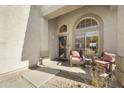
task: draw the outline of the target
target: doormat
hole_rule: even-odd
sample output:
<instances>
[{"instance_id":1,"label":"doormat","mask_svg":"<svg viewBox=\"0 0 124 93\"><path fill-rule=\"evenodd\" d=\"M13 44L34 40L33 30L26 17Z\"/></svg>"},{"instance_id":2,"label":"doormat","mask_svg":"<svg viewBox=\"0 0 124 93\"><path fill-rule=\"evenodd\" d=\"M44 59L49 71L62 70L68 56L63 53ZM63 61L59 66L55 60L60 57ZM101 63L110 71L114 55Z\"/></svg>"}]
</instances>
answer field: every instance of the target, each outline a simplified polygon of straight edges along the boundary
<instances>
[{"instance_id":1,"label":"doormat","mask_svg":"<svg viewBox=\"0 0 124 93\"><path fill-rule=\"evenodd\" d=\"M38 88L42 85L46 83L46 82L52 78L58 73L61 71L58 70L45 67L38 67L38 68L34 70L28 69L30 70L26 73L22 74L22 77L31 83L36 87Z\"/></svg>"}]
</instances>

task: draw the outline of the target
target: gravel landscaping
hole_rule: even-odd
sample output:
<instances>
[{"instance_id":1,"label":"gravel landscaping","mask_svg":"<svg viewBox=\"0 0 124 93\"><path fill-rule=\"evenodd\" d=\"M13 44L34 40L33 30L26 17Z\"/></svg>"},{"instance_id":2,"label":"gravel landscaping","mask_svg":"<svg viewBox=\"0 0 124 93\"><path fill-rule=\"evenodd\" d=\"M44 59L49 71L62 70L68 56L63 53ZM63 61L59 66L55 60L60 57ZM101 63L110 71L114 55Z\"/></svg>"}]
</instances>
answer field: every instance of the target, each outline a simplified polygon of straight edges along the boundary
<instances>
[{"instance_id":1,"label":"gravel landscaping","mask_svg":"<svg viewBox=\"0 0 124 93\"><path fill-rule=\"evenodd\" d=\"M84 80L81 78L77 76L76 76L64 71L60 71L60 73L59 73L46 83L40 87L51 88L93 88L92 84L91 86L90 83L90 82L86 80Z\"/></svg>"}]
</instances>

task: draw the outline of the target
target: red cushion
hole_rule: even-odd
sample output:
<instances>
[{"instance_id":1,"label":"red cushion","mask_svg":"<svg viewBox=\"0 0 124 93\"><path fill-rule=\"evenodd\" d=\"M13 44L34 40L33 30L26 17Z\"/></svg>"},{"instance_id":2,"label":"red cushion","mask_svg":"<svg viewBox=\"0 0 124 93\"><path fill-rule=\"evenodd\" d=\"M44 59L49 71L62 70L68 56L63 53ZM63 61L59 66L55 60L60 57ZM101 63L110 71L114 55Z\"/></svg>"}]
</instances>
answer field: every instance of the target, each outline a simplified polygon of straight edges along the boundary
<instances>
[{"instance_id":1,"label":"red cushion","mask_svg":"<svg viewBox=\"0 0 124 93\"><path fill-rule=\"evenodd\" d=\"M112 58L111 56L104 54L102 58L101 56L101 60L109 62L111 62Z\"/></svg>"},{"instance_id":2,"label":"red cushion","mask_svg":"<svg viewBox=\"0 0 124 93\"><path fill-rule=\"evenodd\" d=\"M76 57L80 58L80 56L79 52L75 51L72 51L72 57Z\"/></svg>"}]
</instances>

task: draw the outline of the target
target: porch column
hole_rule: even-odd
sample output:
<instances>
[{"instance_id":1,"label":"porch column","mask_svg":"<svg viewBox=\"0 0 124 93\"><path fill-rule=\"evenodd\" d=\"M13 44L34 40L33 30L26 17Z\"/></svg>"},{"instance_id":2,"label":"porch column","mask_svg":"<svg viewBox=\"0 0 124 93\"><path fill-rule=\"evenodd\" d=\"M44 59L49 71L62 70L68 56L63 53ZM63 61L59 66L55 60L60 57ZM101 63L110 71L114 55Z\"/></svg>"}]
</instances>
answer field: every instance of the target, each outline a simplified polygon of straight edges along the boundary
<instances>
[{"instance_id":1,"label":"porch column","mask_svg":"<svg viewBox=\"0 0 124 93\"><path fill-rule=\"evenodd\" d=\"M49 54L48 51L49 53L48 48L48 33L49 35L48 30L48 20L42 16L41 17L41 47L40 56L43 57L48 57Z\"/></svg>"},{"instance_id":2,"label":"porch column","mask_svg":"<svg viewBox=\"0 0 124 93\"><path fill-rule=\"evenodd\" d=\"M27 27L26 31L25 36L23 47L22 56L22 61L27 61L25 60L29 61L29 68L36 67L38 62L39 62L40 53L40 49L41 43L40 45L41 41L41 22L40 17L41 19L40 12L40 8L41 8L40 6L32 5L30 9L30 12L28 20Z\"/></svg>"},{"instance_id":3,"label":"porch column","mask_svg":"<svg viewBox=\"0 0 124 93\"><path fill-rule=\"evenodd\" d=\"M124 42L123 44L124 40L124 14L123 9L124 11L124 6L118 6L117 18L118 22L117 20L118 24L117 37L117 53L118 55L116 59L116 66L117 64L116 71L116 77L119 82L124 86Z\"/></svg>"}]
</instances>

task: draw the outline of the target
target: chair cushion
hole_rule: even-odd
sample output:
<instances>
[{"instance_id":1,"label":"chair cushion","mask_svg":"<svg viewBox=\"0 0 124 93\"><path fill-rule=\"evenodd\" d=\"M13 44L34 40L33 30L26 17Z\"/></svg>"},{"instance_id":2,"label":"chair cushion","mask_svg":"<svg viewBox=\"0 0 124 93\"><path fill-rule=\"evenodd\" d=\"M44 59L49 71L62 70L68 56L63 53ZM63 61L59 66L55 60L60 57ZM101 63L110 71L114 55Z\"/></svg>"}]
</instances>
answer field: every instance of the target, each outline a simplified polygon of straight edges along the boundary
<instances>
[{"instance_id":1,"label":"chair cushion","mask_svg":"<svg viewBox=\"0 0 124 93\"><path fill-rule=\"evenodd\" d=\"M104 54L102 58L101 56L101 60L109 62L111 62L112 58L111 56Z\"/></svg>"},{"instance_id":2,"label":"chair cushion","mask_svg":"<svg viewBox=\"0 0 124 93\"><path fill-rule=\"evenodd\" d=\"M111 62L115 62L115 60L116 54L105 52L103 53L110 56L111 56L112 59Z\"/></svg>"},{"instance_id":3,"label":"chair cushion","mask_svg":"<svg viewBox=\"0 0 124 93\"><path fill-rule=\"evenodd\" d=\"M76 57L72 57L72 60L75 61L80 62L81 60L81 58Z\"/></svg>"},{"instance_id":4,"label":"chair cushion","mask_svg":"<svg viewBox=\"0 0 124 93\"><path fill-rule=\"evenodd\" d=\"M75 57L80 58L80 56L79 52L75 51L72 51L72 57Z\"/></svg>"}]
</instances>

